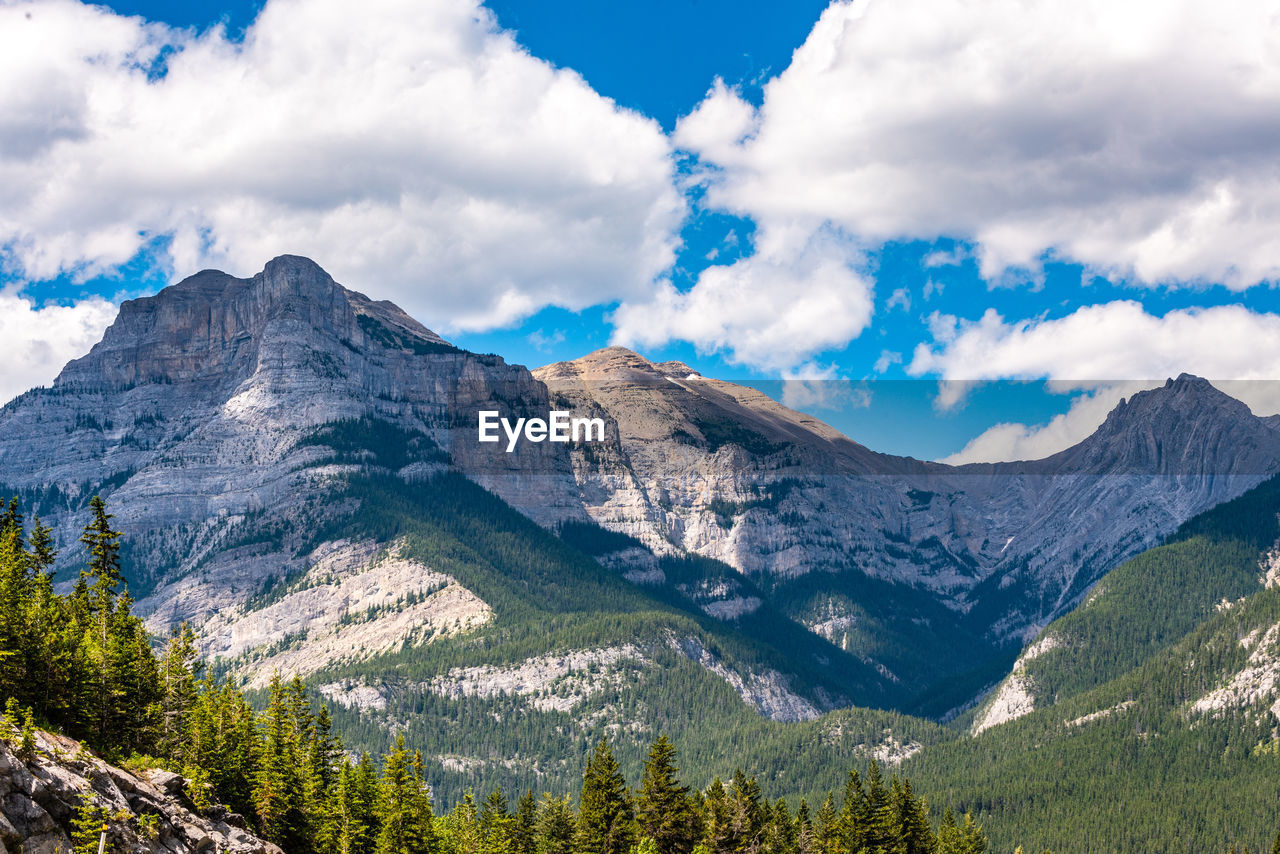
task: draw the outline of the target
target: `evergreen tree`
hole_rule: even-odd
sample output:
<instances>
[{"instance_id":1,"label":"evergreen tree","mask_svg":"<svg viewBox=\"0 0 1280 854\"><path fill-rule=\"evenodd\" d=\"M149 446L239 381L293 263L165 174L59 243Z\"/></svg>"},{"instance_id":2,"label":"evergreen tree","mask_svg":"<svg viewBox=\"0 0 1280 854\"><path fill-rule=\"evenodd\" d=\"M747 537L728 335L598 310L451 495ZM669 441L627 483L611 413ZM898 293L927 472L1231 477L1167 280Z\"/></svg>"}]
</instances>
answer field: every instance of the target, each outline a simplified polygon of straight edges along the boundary
<instances>
[{"instance_id":1,"label":"evergreen tree","mask_svg":"<svg viewBox=\"0 0 1280 854\"><path fill-rule=\"evenodd\" d=\"M107 828L105 811L98 805L92 792L88 790L82 794L81 803L73 815L71 822L73 850L75 854L97 854L101 835Z\"/></svg>"},{"instance_id":2,"label":"evergreen tree","mask_svg":"<svg viewBox=\"0 0 1280 854\"><path fill-rule=\"evenodd\" d=\"M161 703L160 728L157 745L160 755L173 759L180 757L186 743L189 729L188 718L197 696L197 681L200 667L195 642L195 635L187 624L183 623L180 627L173 627L158 670L163 694Z\"/></svg>"},{"instance_id":3,"label":"evergreen tree","mask_svg":"<svg viewBox=\"0 0 1280 854\"><path fill-rule=\"evenodd\" d=\"M425 782L422 778L420 765L411 759L402 734L397 737L391 752L384 757L383 770L379 786L376 812L379 828L375 849L376 854L433 854L437 850L430 799Z\"/></svg>"},{"instance_id":4,"label":"evergreen tree","mask_svg":"<svg viewBox=\"0 0 1280 854\"><path fill-rule=\"evenodd\" d=\"M634 841L634 826L632 806L625 781L606 740L602 736L586 765L579 807L578 838L579 851L583 854L627 854Z\"/></svg>"},{"instance_id":5,"label":"evergreen tree","mask_svg":"<svg viewBox=\"0 0 1280 854\"><path fill-rule=\"evenodd\" d=\"M641 835L651 838L659 854L687 854L697 842L699 831L697 817L689 798L689 788L679 784L677 766L675 762L676 751L667 736L662 735L652 745L644 768L640 790L636 799L636 817Z\"/></svg>"},{"instance_id":6,"label":"evergreen tree","mask_svg":"<svg viewBox=\"0 0 1280 854\"><path fill-rule=\"evenodd\" d=\"M866 847L868 839L867 812L866 802L867 796L864 790L860 774L856 770L851 770L846 780L842 803L837 820L837 834L843 851L857 852Z\"/></svg>"},{"instance_id":7,"label":"evergreen tree","mask_svg":"<svg viewBox=\"0 0 1280 854\"><path fill-rule=\"evenodd\" d=\"M526 790L519 800L514 820L512 832L513 850L514 854L535 854L537 845L537 822L538 816L537 803L532 790Z\"/></svg>"},{"instance_id":8,"label":"evergreen tree","mask_svg":"<svg viewBox=\"0 0 1280 854\"><path fill-rule=\"evenodd\" d=\"M834 804L834 795L829 791L816 816L814 824L814 851L818 854L837 854L840 848L839 829L837 811Z\"/></svg>"},{"instance_id":9,"label":"evergreen tree","mask_svg":"<svg viewBox=\"0 0 1280 854\"><path fill-rule=\"evenodd\" d=\"M274 673L269 686L269 700L261 718L261 749L257 759L253 801L262 834L286 850L299 850L304 846L305 828L300 820L298 808L300 801L295 759L297 754L294 738L293 722L284 687L278 675Z\"/></svg>"},{"instance_id":10,"label":"evergreen tree","mask_svg":"<svg viewBox=\"0 0 1280 854\"><path fill-rule=\"evenodd\" d=\"M494 790L481 805L478 818L480 833L483 840L482 854L512 854L514 849L513 826L513 818L510 814L505 794L500 788Z\"/></svg>"},{"instance_id":11,"label":"evergreen tree","mask_svg":"<svg viewBox=\"0 0 1280 854\"><path fill-rule=\"evenodd\" d=\"M544 796L539 812L537 823L537 854L574 854L576 839L576 820L567 796L556 798Z\"/></svg>"}]
</instances>

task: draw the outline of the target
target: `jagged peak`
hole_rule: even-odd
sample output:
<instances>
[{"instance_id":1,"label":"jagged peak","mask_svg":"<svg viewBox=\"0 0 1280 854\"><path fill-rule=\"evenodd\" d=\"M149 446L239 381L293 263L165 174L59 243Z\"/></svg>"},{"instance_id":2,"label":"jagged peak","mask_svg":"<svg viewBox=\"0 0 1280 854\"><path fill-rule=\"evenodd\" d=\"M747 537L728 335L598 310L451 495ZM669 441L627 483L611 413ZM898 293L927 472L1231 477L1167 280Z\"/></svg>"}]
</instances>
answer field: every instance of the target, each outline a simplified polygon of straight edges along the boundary
<instances>
[{"instance_id":1,"label":"jagged peak","mask_svg":"<svg viewBox=\"0 0 1280 854\"><path fill-rule=\"evenodd\" d=\"M1184 411L1190 407L1222 409L1228 411L1233 415L1251 415L1249 408L1242 402L1220 390L1207 379L1185 372L1174 378L1168 378L1162 386L1138 392L1118 404L1109 414L1103 426L1114 426L1122 420L1135 417L1149 417L1151 413L1167 408Z\"/></svg>"}]
</instances>

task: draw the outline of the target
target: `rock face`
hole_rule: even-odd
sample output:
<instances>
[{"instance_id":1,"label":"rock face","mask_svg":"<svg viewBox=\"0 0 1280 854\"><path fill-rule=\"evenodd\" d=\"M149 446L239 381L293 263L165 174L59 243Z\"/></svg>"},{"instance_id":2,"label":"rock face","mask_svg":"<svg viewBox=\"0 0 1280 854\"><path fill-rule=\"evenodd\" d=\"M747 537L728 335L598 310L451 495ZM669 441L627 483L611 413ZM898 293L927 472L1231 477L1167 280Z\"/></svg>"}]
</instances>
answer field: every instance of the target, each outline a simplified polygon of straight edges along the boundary
<instances>
[{"instance_id":1,"label":"rock face","mask_svg":"<svg viewBox=\"0 0 1280 854\"><path fill-rule=\"evenodd\" d=\"M603 526L632 535L657 552L692 552L719 559L777 589L806 575L856 573L928 591L980 633L999 641L1027 638L1049 620L1071 608L1098 577L1125 558L1153 544L1190 516L1246 490L1280 468L1280 443L1272 426L1204 380L1186 375L1122 403L1091 438L1053 457L1034 462L953 467L874 453L810 416L788 409L756 390L701 377L681 362L655 364L623 348L607 348L571 362L553 364L533 372L563 405L593 409L609 420L608 446L577 450L573 466L589 514ZM819 592L793 608L793 615L838 644L858 616L837 597Z\"/></svg>"},{"instance_id":2,"label":"rock face","mask_svg":"<svg viewBox=\"0 0 1280 854\"><path fill-rule=\"evenodd\" d=\"M373 466L410 478L452 465L518 504L543 523L582 514L566 459L543 445L523 444L511 455L474 441L475 412L482 408L546 414L548 392L522 367L458 350L392 305L343 288L308 259L283 255L250 280L205 270L151 297L125 302L117 319L88 355L67 365L51 387L32 390L0 409L0 469L4 486L54 524L65 568L79 559L75 544L89 493L109 492L111 508L132 552L132 565L152 569L152 577L132 580L135 591L148 593L139 606L156 614L156 623L199 622L257 592L266 580L306 569L308 549L300 548L315 527L352 509L332 506L324 499L336 475ZM414 436L407 451L388 452L386 459L344 456L314 438L321 429L376 434Z\"/></svg>"},{"instance_id":3,"label":"rock face","mask_svg":"<svg viewBox=\"0 0 1280 854\"><path fill-rule=\"evenodd\" d=\"M180 776L158 770L146 780L95 758L73 740L38 731L36 754L19 758L8 744L0 741L0 850L36 854L69 854L72 850L72 823L87 795L107 816L108 850L178 854L216 851L231 854L284 854L278 847L252 835L244 827L244 819L217 806L202 815L195 812L184 792L185 781Z\"/></svg>"}]
</instances>

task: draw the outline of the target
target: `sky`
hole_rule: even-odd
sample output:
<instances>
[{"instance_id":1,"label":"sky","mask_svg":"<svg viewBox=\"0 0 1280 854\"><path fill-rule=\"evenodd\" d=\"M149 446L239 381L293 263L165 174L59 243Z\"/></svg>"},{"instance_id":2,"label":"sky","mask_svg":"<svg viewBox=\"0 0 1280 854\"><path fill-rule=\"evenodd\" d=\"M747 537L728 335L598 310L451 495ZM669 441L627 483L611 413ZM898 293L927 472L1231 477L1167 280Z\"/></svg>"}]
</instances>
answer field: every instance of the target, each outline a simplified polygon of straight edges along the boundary
<instances>
[{"instance_id":1,"label":"sky","mask_svg":"<svg viewBox=\"0 0 1280 854\"><path fill-rule=\"evenodd\" d=\"M395 302L455 343L533 367L618 343L657 360L680 359L704 375L753 384L879 450L953 462L1044 457L1085 437L1121 398L1185 371L1221 382L1280 378L1280 2L1138 2L1123 0L789 2L517 0L375 0L355 6L335 0L83 4L69 0L0 0L0 330L9 351L0 400L52 380L63 363L90 348L124 299L148 294L208 266L248 277L278 253L308 254L348 287ZM1259 415L1280 412L1275 382L1231 386Z\"/></svg>"}]
</instances>

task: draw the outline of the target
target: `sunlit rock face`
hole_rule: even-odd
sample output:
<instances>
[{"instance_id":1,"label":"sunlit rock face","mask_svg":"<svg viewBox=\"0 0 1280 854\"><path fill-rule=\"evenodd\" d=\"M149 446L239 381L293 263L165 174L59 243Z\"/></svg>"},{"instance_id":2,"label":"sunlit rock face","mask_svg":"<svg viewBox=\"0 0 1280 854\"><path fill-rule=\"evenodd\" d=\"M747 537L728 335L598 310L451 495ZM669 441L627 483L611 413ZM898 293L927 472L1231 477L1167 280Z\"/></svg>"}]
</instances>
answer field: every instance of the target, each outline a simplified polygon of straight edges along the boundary
<instances>
[{"instance_id":1,"label":"sunlit rock face","mask_svg":"<svg viewBox=\"0 0 1280 854\"><path fill-rule=\"evenodd\" d=\"M874 453L806 414L790 410L759 391L700 376L682 362L653 363L626 349L614 347L534 371L557 400L607 416L610 444L576 452L574 466L588 514L605 526L636 537L659 553L688 551L716 558L774 587L813 573L859 573L929 591L983 633L1012 641L1030 635L1049 619L1069 609L1107 569L1154 543L1199 511L1237 495L1280 468L1280 441L1268 423L1202 379L1185 375L1121 403L1094 435L1066 451L1040 461L954 467ZM833 625L854 619L829 600L801 618L827 637Z\"/></svg>"},{"instance_id":2,"label":"sunlit rock face","mask_svg":"<svg viewBox=\"0 0 1280 854\"><path fill-rule=\"evenodd\" d=\"M155 611L167 622L202 619L260 590L267 579L303 570L310 550L301 548L317 526L352 510L328 499L344 473L373 469L413 479L450 466L469 474L546 524L582 513L566 457L545 445L524 444L510 454L474 442L475 413L479 408L546 414L547 390L522 367L457 349L388 302L375 302L334 282L318 265L304 258L283 255L249 280L205 270L151 297L125 302L112 326L87 356L69 363L51 387L29 391L0 410L0 482L57 527L63 581L72 576L80 559L75 543L89 494L103 492L126 539L143 611ZM381 459L340 454L316 435L336 424L357 432L390 431L387 442L405 445Z\"/></svg>"}]
</instances>

